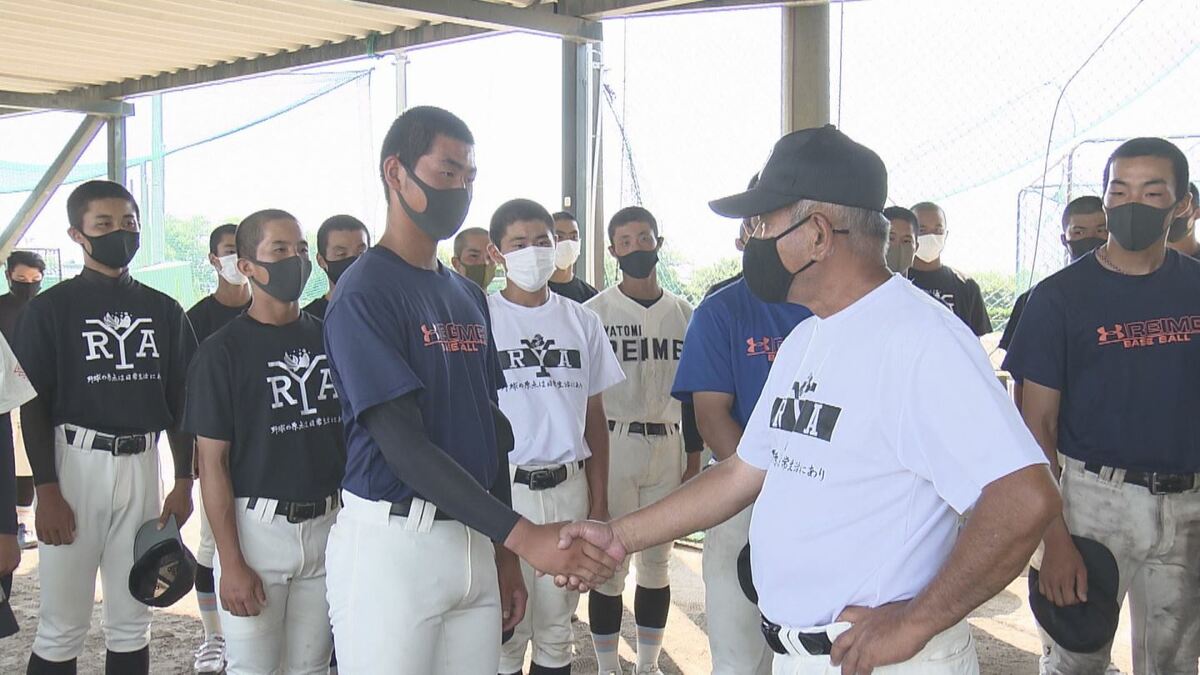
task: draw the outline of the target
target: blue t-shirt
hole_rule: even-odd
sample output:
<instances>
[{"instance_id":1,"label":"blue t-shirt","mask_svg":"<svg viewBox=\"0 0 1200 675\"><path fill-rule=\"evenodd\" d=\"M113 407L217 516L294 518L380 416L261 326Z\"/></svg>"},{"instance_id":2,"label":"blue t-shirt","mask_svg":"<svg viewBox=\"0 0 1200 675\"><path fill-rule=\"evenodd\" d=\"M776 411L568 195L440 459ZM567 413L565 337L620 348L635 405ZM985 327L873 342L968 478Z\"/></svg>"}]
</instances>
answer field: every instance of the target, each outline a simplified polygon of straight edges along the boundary
<instances>
[{"instance_id":1,"label":"blue t-shirt","mask_svg":"<svg viewBox=\"0 0 1200 675\"><path fill-rule=\"evenodd\" d=\"M754 296L743 279L738 279L705 299L695 310L685 337L683 350L671 394L681 402L690 403L694 392L720 392L734 395L734 417L744 429L766 382L771 365L782 342L801 321L811 316L811 312L801 305L766 303Z\"/></svg>"},{"instance_id":2,"label":"blue t-shirt","mask_svg":"<svg viewBox=\"0 0 1200 675\"><path fill-rule=\"evenodd\" d=\"M1129 276L1106 270L1091 253L1039 283L1030 295L1003 366L1015 376L1061 392L1058 433L1058 451L1077 460L1132 470L1184 473L1200 470L1200 262L1168 250L1163 266L1147 276Z\"/></svg>"},{"instance_id":3,"label":"blue t-shirt","mask_svg":"<svg viewBox=\"0 0 1200 675\"><path fill-rule=\"evenodd\" d=\"M387 248L376 246L365 253L340 279L326 314L325 330L326 348L340 400L347 441L347 464L342 487L365 499L398 502L415 494L393 472L360 418L367 409L416 391L425 429L431 441L453 458L485 488L491 487L499 469L494 425L490 406L504 382L495 349L485 296L473 282L439 265L437 272L413 267Z\"/></svg>"}]
</instances>

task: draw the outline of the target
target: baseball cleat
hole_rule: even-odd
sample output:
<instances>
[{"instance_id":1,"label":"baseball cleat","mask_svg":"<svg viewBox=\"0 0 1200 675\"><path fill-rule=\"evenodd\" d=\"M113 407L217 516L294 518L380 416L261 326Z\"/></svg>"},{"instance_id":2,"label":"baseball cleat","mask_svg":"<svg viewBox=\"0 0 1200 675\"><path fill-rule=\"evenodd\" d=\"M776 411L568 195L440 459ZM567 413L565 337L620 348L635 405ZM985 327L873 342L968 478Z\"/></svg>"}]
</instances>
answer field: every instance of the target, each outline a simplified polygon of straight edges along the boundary
<instances>
[{"instance_id":1,"label":"baseball cleat","mask_svg":"<svg viewBox=\"0 0 1200 675\"><path fill-rule=\"evenodd\" d=\"M202 674L218 674L224 672L226 665L226 650L224 638L219 635L214 635L201 644L195 653L194 672Z\"/></svg>"}]
</instances>

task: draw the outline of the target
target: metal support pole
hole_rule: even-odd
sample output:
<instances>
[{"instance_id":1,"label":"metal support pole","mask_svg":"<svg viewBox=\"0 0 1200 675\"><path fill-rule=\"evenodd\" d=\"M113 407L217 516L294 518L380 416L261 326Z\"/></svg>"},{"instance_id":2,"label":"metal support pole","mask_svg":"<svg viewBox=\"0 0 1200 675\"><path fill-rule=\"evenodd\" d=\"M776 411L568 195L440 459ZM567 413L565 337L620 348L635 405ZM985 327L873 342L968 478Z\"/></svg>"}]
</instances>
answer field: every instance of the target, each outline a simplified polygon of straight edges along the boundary
<instances>
[{"instance_id":1,"label":"metal support pole","mask_svg":"<svg viewBox=\"0 0 1200 675\"><path fill-rule=\"evenodd\" d=\"M143 266L154 265L165 261L165 147L163 135L163 102L161 94L153 94L152 99L151 174L151 195L149 209L150 218L148 223L143 223L142 243L144 252L140 260ZM143 213L147 212L143 204Z\"/></svg>"},{"instance_id":2,"label":"metal support pole","mask_svg":"<svg viewBox=\"0 0 1200 675\"><path fill-rule=\"evenodd\" d=\"M106 123L107 139L107 175L110 181L125 185L127 181L126 170L127 147L126 138L126 123L124 117L110 117Z\"/></svg>"},{"instance_id":3,"label":"metal support pole","mask_svg":"<svg viewBox=\"0 0 1200 675\"><path fill-rule=\"evenodd\" d=\"M395 116L398 117L407 110L408 104L407 69L409 62L406 54L402 51L397 51L395 55L394 70L395 68Z\"/></svg>"},{"instance_id":4,"label":"metal support pole","mask_svg":"<svg viewBox=\"0 0 1200 675\"><path fill-rule=\"evenodd\" d=\"M5 259L20 240L76 164L80 157L105 123L106 119L101 116L87 115L65 145L8 225L0 235L0 259Z\"/></svg>"},{"instance_id":5,"label":"metal support pole","mask_svg":"<svg viewBox=\"0 0 1200 675\"><path fill-rule=\"evenodd\" d=\"M601 54L599 45L577 44L564 41L562 61L562 197L561 208L574 214L580 227L581 255L577 262L576 273L590 283L599 287L603 282L603 241L598 224L601 220L594 199L598 181L599 133L598 107L599 99L599 73Z\"/></svg>"},{"instance_id":6,"label":"metal support pole","mask_svg":"<svg viewBox=\"0 0 1200 675\"><path fill-rule=\"evenodd\" d=\"M782 82L783 126L785 132L828 124L830 120L830 30L829 3L812 5L791 6L783 9L783 55Z\"/></svg>"}]
</instances>

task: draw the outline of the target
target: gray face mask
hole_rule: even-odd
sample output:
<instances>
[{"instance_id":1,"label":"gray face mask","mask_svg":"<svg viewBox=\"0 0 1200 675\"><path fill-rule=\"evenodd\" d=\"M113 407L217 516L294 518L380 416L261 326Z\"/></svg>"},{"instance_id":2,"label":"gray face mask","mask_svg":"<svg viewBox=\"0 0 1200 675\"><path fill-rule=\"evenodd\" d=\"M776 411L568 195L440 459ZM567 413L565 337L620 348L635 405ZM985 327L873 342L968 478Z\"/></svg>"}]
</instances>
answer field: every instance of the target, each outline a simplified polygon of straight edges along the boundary
<instances>
[{"instance_id":1,"label":"gray face mask","mask_svg":"<svg viewBox=\"0 0 1200 675\"><path fill-rule=\"evenodd\" d=\"M912 266L915 254L915 246L911 243L903 243L901 242L894 245L889 245L886 255L886 263L888 268L894 273L903 275L907 275L909 268Z\"/></svg>"},{"instance_id":2,"label":"gray face mask","mask_svg":"<svg viewBox=\"0 0 1200 675\"><path fill-rule=\"evenodd\" d=\"M417 212L408 203L400 192L396 193L402 207L413 222L428 236L435 242L450 238L459 230L466 219L473 193L469 188L436 189L424 182L412 171L408 171L409 176L426 195L426 209L422 212Z\"/></svg>"}]
</instances>

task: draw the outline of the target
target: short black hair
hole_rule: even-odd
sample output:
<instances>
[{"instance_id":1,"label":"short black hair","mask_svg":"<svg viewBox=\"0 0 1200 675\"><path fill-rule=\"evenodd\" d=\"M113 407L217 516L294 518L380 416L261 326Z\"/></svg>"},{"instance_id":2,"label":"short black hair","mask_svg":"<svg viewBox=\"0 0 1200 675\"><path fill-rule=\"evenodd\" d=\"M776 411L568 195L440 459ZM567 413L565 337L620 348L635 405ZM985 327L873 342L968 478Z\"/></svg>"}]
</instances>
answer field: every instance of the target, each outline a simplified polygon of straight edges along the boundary
<instances>
[{"instance_id":1,"label":"short black hair","mask_svg":"<svg viewBox=\"0 0 1200 675\"><path fill-rule=\"evenodd\" d=\"M132 205L135 213L140 221L140 212L137 202L131 193L121 184L106 180L92 180L83 183L74 189L67 200L68 221L71 228L81 230L84 216L92 202L97 200L113 198L126 200Z\"/></svg>"},{"instance_id":2,"label":"short black hair","mask_svg":"<svg viewBox=\"0 0 1200 675\"><path fill-rule=\"evenodd\" d=\"M552 219L556 222L562 220L567 220L575 222L578 222L576 217L570 212L564 210L552 214Z\"/></svg>"},{"instance_id":3,"label":"short black hair","mask_svg":"<svg viewBox=\"0 0 1200 675\"><path fill-rule=\"evenodd\" d=\"M330 232L337 231L353 231L360 230L366 235L368 246L370 242L370 232L364 223L351 215L339 214L327 218L320 226L317 233L317 252L323 257L327 257L326 248Z\"/></svg>"},{"instance_id":4,"label":"short black hair","mask_svg":"<svg viewBox=\"0 0 1200 675\"><path fill-rule=\"evenodd\" d=\"M646 208L639 206L629 206L618 210L611 218L607 228L610 245L613 241L617 228L632 222L644 222L650 225L655 237L659 236L658 224L652 213Z\"/></svg>"},{"instance_id":5,"label":"short black hair","mask_svg":"<svg viewBox=\"0 0 1200 675\"><path fill-rule=\"evenodd\" d=\"M519 198L504 203L495 212L491 218L489 232L491 241L495 246L499 247L504 236L511 225L519 221L539 221L544 222L553 237L553 231L554 219L545 207L532 200Z\"/></svg>"},{"instance_id":6,"label":"short black hair","mask_svg":"<svg viewBox=\"0 0 1200 675\"><path fill-rule=\"evenodd\" d=\"M419 106L408 109L393 122L383 141L379 167L385 195L385 201L389 199L389 190L384 173L384 162L391 157L396 157L402 166L409 172L413 171L418 160L429 152L436 136L441 134L471 145L475 143L473 135L464 121L447 110L432 106Z\"/></svg>"},{"instance_id":7,"label":"short black hair","mask_svg":"<svg viewBox=\"0 0 1200 675\"><path fill-rule=\"evenodd\" d=\"M470 227L462 230L455 236L453 247L453 256L460 259L466 246L466 241L469 236L481 235L490 239L488 230L478 227Z\"/></svg>"},{"instance_id":8,"label":"short black hair","mask_svg":"<svg viewBox=\"0 0 1200 675\"><path fill-rule=\"evenodd\" d=\"M1103 174L1103 189L1107 192L1112 164L1117 158L1154 157L1168 159L1171 163L1175 182L1174 191L1177 200L1182 199L1185 192L1188 192L1189 176L1188 160L1184 154L1176 145L1164 139L1155 137L1141 137L1127 140L1115 149L1106 162Z\"/></svg>"},{"instance_id":9,"label":"short black hair","mask_svg":"<svg viewBox=\"0 0 1200 675\"><path fill-rule=\"evenodd\" d=\"M210 233L209 242L209 246L210 254L214 256L218 256L218 250L222 237L233 234L236 238L237 224L231 223L226 223L217 227Z\"/></svg>"},{"instance_id":10,"label":"short black hair","mask_svg":"<svg viewBox=\"0 0 1200 675\"><path fill-rule=\"evenodd\" d=\"M1092 195L1087 195L1076 198L1070 201L1065 208L1062 215L1062 225L1064 232L1067 230L1070 217L1076 215L1083 215L1097 213L1103 213L1103 201L1100 197Z\"/></svg>"},{"instance_id":11,"label":"short black hair","mask_svg":"<svg viewBox=\"0 0 1200 675\"><path fill-rule=\"evenodd\" d=\"M917 216L912 210L899 206L892 206L884 209L883 216L890 221L893 220L902 220L911 224L914 230L914 233L918 233L919 227L919 222Z\"/></svg>"},{"instance_id":12,"label":"short black hair","mask_svg":"<svg viewBox=\"0 0 1200 675\"><path fill-rule=\"evenodd\" d=\"M6 266L7 271L11 273L16 266L22 265L36 269L41 273L45 273L46 265L44 259L37 253L32 251L18 250L12 252L7 259Z\"/></svg>"},{"instance_id":13,"label":"short black hair","mask_svg":"<svg viewBox=\"0 0 1200 675\"><path fill-rule=\"evenodd\" d=\"M296 221L295 217L288 212L278 209L264 209L247 216L237 227L236 234L236 246L239 257L256 261L256 247L261 243L263 235L263 226L266 222L274 220L289 220Z\"/></svg>"}]
</instances>

